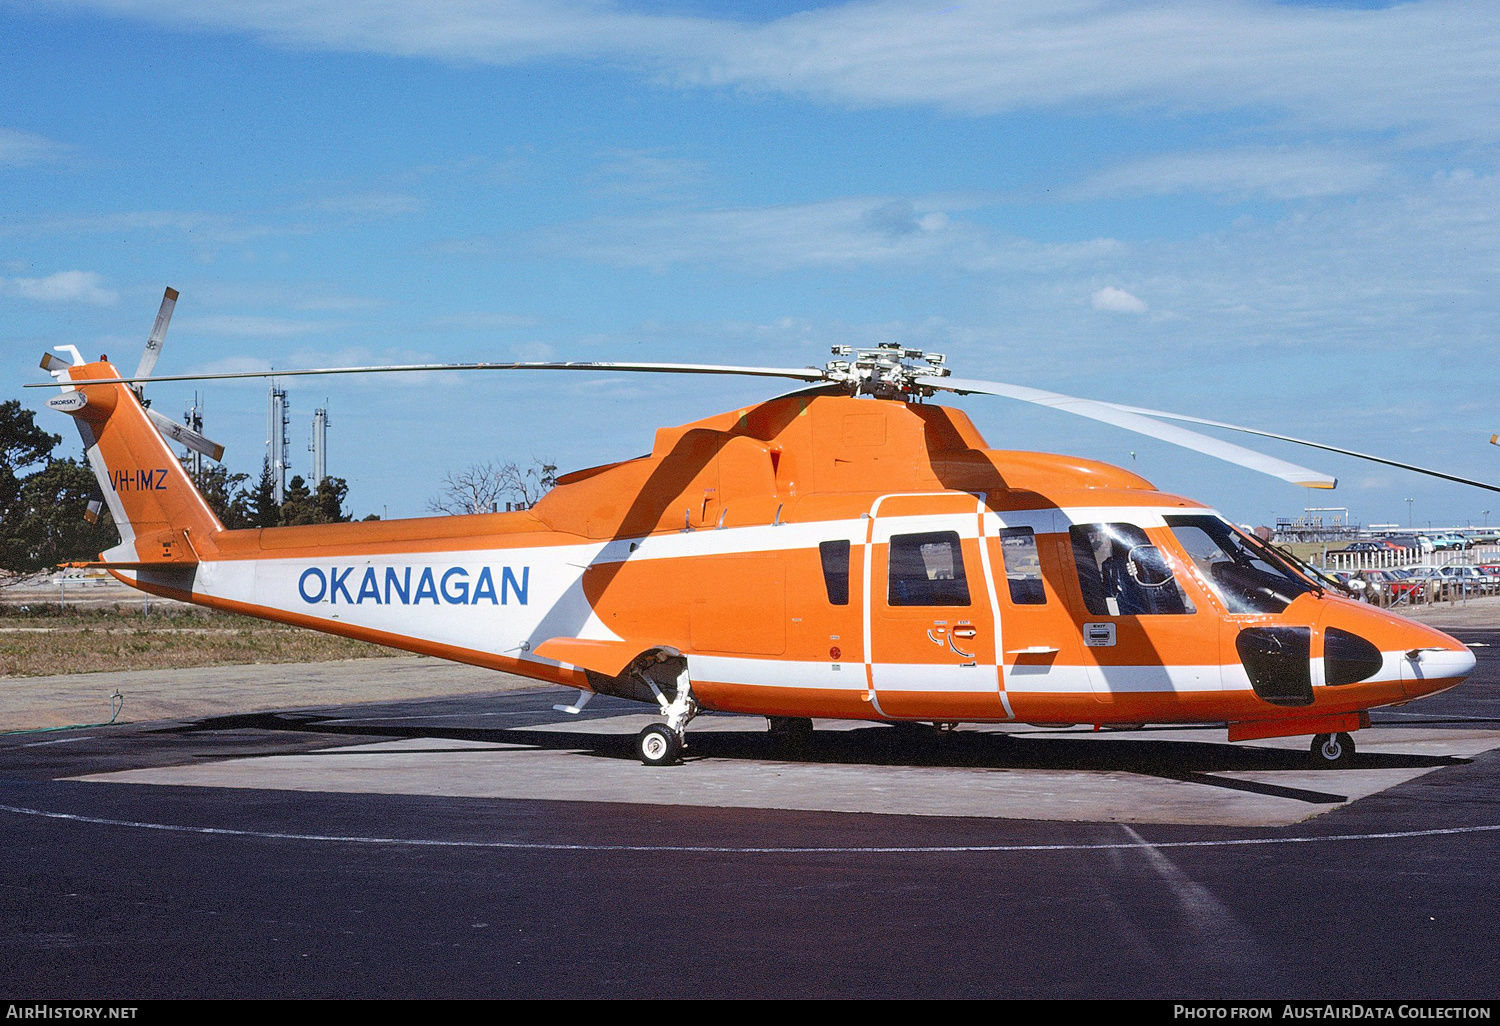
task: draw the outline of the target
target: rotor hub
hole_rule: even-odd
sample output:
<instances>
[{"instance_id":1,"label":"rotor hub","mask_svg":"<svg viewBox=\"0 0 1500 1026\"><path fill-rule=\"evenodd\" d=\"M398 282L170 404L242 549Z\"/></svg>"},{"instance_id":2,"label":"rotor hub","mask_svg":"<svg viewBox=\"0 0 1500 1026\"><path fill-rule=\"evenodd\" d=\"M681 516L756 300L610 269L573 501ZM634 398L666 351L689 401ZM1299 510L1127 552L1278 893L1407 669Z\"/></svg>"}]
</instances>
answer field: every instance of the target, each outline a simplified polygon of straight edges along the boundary
<instances>
[{"instance_id":1,"label":"rotor hub","mask_svg":"<svg viewBox=\"0 0 1500 1026\"><path fill-rule=\"evenodd\" d=\"M853 395L865 395L885 399L908 399L914 397L932 397L934 388L918 384L917 379L923 377L944 377L950 374L944 355L904 347L898 343L881 343L873 348L858 348L846 345L834 346L831 351L834 356L850 358L830 361L825 368L827 378L848 388Z\"/></svg>"}]
</instances>

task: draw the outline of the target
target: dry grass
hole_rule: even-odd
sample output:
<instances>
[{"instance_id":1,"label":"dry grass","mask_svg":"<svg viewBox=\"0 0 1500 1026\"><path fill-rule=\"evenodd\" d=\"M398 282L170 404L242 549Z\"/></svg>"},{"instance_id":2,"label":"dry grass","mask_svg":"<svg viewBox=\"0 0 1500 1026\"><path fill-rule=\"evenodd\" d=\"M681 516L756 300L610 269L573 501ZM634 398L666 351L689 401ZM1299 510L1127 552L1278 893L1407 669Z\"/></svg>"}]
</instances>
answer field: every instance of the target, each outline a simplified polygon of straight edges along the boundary
<instances>
[{"instance_id":1,"label":"dry grass","mask_svg":"<svg viewBox=\"0 0 1500 1026\"><path fill-rule=\"evenodd\" d=\"M143 615L138 608L81 610L32 605L24 609L0 606L0 678L105 671L334 660L405 654L389 649L308 630L235 615L190 608Z\"/></svg>"},{"instance_id":2,"label":"dry grass","mask_svg":"<svg viewBox=\"0 0 1500 1026\"><path fill-rule=\"evenodd\" d=\"M1278 546L1288 551L1297 557L1316 566L1321 566L1324 550L1335 550L1343 548L1348 543L1338 542L1296 542L1288 543L1276 542Z\"/></svg>"}]
</instances>

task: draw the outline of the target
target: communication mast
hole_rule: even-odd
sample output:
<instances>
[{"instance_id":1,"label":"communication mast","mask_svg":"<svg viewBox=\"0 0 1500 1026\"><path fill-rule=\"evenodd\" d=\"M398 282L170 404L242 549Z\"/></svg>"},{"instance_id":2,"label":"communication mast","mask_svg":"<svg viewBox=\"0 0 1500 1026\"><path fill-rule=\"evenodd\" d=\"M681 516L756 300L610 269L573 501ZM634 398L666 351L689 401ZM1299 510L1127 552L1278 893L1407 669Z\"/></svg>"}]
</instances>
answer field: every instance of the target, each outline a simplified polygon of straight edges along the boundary
<instances>
[{"instance_id":1,"label":"communication mast","mask_svg":"<svg viewBox=\"0 0 1500 1026\"><path fill-rule=\"evenodd\" d=\"M275 501L279 504L285 500L287 472L290 468L288 433L289 423L287 393L273 384L270 389L268 407L268 460L274 480Z\"/></svg>"},{"instance_id":2,"label":"communication mast","mask_svg":"<svg viewBox=\"0 0 1500 1026\"><path fill-rule=\"evenodd\" d=\"M192 403L185 411L184 418L184 424L193 431L202 434L204 425L204 407L202 393L195 391ZM203 453L193 448L188 448L185 455L188 460L194 482L201 482L203 467Z\"/></svg>"}]
</instances>

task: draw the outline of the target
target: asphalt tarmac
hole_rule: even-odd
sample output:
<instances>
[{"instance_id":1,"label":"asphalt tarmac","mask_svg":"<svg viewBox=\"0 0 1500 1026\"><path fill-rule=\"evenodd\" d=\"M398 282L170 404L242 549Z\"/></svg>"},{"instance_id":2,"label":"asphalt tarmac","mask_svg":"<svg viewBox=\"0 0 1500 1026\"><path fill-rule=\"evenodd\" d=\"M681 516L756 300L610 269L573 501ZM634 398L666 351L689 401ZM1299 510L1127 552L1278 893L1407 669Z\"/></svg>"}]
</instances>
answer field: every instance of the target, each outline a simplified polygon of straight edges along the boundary
<instances>
[{"instance_id":1,"label":"asphalt tarmac","mask_svg":"<svg viewBox=\"0 0 1500 1026\"><path fill-rule=\"evenodd\" d=\"M181 997L1072 997L1493 1000L1500 991L1500 881L1500 630L1455 629L1475 650L1480 668L1463 688L1375 716L1352 770L1306 770L1305 739L1227 745L1221 731L1109 732L972 728L949 734L827 722L805 752L781 751L756 718L704 717L693 724L685 764L647 770L630 753L642 707L599 697L577 718L552 710L573 694L552 688L271 711L0 736L0 998L120 1000Z\"/></svg>"}]
</instances>

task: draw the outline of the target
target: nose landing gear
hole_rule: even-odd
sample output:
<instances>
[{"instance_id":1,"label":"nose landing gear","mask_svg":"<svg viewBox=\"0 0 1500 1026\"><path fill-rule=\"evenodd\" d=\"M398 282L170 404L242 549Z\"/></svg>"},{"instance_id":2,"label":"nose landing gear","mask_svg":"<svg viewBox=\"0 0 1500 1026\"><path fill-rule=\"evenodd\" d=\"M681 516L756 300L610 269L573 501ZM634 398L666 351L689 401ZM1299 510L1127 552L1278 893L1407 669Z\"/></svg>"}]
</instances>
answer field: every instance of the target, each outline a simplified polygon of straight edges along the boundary
<instances>
[{"instance_id":1,"label":"nose landing gear","mask_svg":"<svg viewBox=\"0 0 1500 1026\"><path fill-rule=\"evenodd\" d=\"M1313 739L1310 748L1313 763L1316 767L1325 769L1348 768L1353 762L1355 754L1355 744L1349 733L1317 734Z\"/></svg>"}]
</instances>

